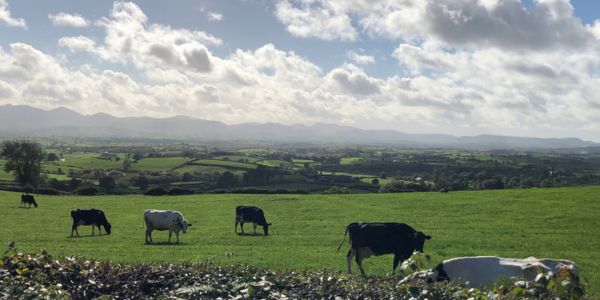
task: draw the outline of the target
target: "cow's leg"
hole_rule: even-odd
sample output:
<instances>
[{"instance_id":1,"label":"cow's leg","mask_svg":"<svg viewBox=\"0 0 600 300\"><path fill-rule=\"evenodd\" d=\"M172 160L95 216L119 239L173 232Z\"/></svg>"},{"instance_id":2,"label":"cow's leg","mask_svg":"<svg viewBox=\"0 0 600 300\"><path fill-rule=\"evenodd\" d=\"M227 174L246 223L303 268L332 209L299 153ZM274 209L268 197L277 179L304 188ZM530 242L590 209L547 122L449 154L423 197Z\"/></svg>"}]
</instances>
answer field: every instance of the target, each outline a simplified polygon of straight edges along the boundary
<instances>
[{"instance_id":1,"label":"cow's leg","mask_svg":"<svg viewBox=\"0 0 600 300\"><path fill-rule=\"evenodd\" d=\"M75 222L74 222L72 226L71 237L73 237L74 230L75 232L77 227L77 226Z\"/></svg>"},{"instance_id":2,"label":"cow's leg","mask_svg":"<svg viewBox=\"0 0 600 300\"><path fill-rule=\"evenodd\" d=\"M240 222L240 226L242 234L244 234L244 227L243 229L244 224L243 220L241 221Z\"/></svg>"},{"instance_id":3,"label":"cow's leg","mask_svg":"<svg viewBox=\"0 0 600 300\"><path fill-rule=\"evenodd\" d=\"M257 223L253 223L254 234L256 234Z\"/></svg>"},{"instance_id":4,"label":"cow's leg","mask_svg":"<svg viewBox=\"0 0 600 300\"><path fill-rule=\"evenodd\" d=\"M100 225L97 225L99 232L100 237L102 235L101 230L101 229Z\"/></svg>"},{"instance_id":5,"label":"cow's leg","mask_svg":"<svg viewBox=\"0 0 600 300\"><path fill-rule=\"evenodd\" d=\"M179 232L177 231L175 232L176 238L176 243L179 243Z\"/></svg>"},{"instance_id":6,"label":"cow's leg","mask_svg":"<svg viewBox=\"0 0 600 300\"><path fill-rule=\"evenodd\" d=\"M357 251L356 253L355 260L358 266L362 277L365 277L366 275L362 265L362 259L360 251Z\"/></svg>"},{"instance_id":7,"label":"cow's leg","mask_svg":"<svg viewBox=\"0 0 600 300\"><path fill-rule=\"evenodd\" d=\"M151 236L152 230L151 228L147 228L146 233L146 243L148 243L148 240L151 244L152 242L152 238Z\"/></svg>"},{"instance_id":8,"label":"cow's leg","mask_svg":"<svg viewBox=\"0 0 600 300\"><path fill-rule=\"evenodd\" d=\"M395 272L399 263L402 258L402 255L400 254L395 254L394 256L393 265L393 269L392 274L395 274Z\"/></svg>"},{"instance_id":9,"label":"cow's leg","mask_svg":"<svg viewBox=\"0 0 600 300\"><path fill-rule=\"evenodd\" d=\"M351 266L352 264L352 260L356 252L355 250L351 248L348 252L347 255L347 263L348 273L351 274L352 274Z\"/></svg>"},{"instance_id":10,"label":"cow's leg","mask_svg":"<svg viewBox=\"0 0 600 300\"><path fill-rule=\"evenodd\" d=\"M171 243L172 232L173 231L169 230L169 235L168 242Z\"/></svg>"},{"instance_id":11,"label":"cow's leg","mask_svg":"<svg viewBox=\"0 0 600 300\"><path fill-rule=\"evenodd\" d=\"M94 225L90 226L92 227L92 236L96 235L95 234L95 226Z\"/></svg>"}]
</instances>

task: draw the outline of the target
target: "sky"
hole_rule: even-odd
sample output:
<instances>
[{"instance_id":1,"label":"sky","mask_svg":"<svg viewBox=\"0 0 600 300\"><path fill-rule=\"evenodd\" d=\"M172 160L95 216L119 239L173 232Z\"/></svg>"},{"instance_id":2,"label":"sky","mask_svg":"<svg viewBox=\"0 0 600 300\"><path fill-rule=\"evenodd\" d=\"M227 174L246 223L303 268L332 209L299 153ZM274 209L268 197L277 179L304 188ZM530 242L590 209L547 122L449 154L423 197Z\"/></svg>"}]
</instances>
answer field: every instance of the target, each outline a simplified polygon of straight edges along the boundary
<instances>
[{"instance_id":1,"label":"sky","mask_svg":"<svg viewBox=\"0 0 600 300\"><path fill-rule=\"evenodd\" d=\"M45 109L66 107L84 114L103 112L117 116L140 116L163 117L182 115L234 124L249 122L295 124L330 123L368 129L392 129L409 133L441 133L457 135L497 134L501 135L547 137L576 137L600 142L600 2L587 0L218 0L78 1L0 0L0 104L27 105Z\"/></svg>"}]
</instances>

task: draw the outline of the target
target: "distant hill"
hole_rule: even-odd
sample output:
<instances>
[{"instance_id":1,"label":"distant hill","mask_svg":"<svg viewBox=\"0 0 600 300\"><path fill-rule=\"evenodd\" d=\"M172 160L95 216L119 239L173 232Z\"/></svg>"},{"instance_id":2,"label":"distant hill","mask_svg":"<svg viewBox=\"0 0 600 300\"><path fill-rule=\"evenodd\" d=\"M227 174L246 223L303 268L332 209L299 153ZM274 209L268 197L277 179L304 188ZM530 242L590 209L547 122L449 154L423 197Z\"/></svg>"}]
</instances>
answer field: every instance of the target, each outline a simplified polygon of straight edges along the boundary
<instances>
[{"instance_id":1,"label":"distant hill","mask_svg":"<svg viewBox=\"0 0 600 300\"><path fill-rule=\"evenodd\" d=\"M166 118L132 117L121 118L102 113L91 115L83 115L63 107L47 111L27 106L2 105L0 109L0 136L11 137L44 137L57 136L68 137L101 138L111 137L120 138L160 138L210 142L229 142L236 141L286 143L388 144L421 147L452 147L476 149L542 149L577 148L600 146L600 144L582 140L577 138L537 138L484 135L460 137L442 134L409 134L393 130L367 130L346 126L319 123L312 125L284 125L276 123L247 123L235 125L228 125L221 122L204 120L181 116Z\"/></svg>"}]
</instances>

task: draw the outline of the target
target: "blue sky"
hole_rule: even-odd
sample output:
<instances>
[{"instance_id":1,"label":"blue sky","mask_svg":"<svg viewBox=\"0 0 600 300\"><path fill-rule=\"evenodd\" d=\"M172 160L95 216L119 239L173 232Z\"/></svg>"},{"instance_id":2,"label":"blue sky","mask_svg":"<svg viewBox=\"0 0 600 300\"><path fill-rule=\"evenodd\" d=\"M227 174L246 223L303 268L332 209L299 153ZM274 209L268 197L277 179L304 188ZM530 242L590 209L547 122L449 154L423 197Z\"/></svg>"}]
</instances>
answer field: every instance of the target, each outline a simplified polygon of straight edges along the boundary
<instances>
[{"instance_id":1,"label":"blue sky","mask_svg":"<svg viewBox=\"0 0 600 300\"><path fill-rule=\"evenodd\" d=\"M230 123L271 122L312 124L318 122L342 124L365 128L381 128L420 133L433 132L461 135L495 134L555 137L573 136L600 141L600 88L600 2L579 0L421 0L354 0L158 1L58 1L0 0L0 65L0 104L26 104L48 109L63 106L88 114L103 112L121 116L157 116L185 115Z\"/></svg>"}]
</instances>

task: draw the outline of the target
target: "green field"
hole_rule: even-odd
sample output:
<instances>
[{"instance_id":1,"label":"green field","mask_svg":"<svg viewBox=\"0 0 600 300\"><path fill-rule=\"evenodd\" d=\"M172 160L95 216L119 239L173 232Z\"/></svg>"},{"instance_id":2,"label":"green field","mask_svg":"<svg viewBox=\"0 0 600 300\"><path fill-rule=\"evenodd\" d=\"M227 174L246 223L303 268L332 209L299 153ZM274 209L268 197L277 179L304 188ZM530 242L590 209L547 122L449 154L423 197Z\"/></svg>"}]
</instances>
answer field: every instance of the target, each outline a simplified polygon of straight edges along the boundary
<instances>
[{"instance_id":1,"label":"green field","mask_svg":"<svg viewBox=\"0 0 600 300\"><path fill-rule=\"evenodd\" d=\"M64 154L64 161L56 162L51 163L58 166L59 166L66 171L70 167L86 169L104 169L104 170L120 168L123 166L123 161L101 159L97 157L101 155L97 153L75 153L71 154ZM123 158L121 154L121 159Z\"/></svg>"},{"instance_id":2,"label":"green field","mask_svg":"<svg viewBox=\"0 0 600 300\"><path fill-rule=\"evenodd\" d=\"M132 165L133 169L139 170L160 171L167 171L177 167L189 161L189 158L181 157L167 157L163 158L145 158L140 160Z\"/></svg>"},{"instance_id":3,"label":"green field","mask_svg":"<svg viewBox=\"0 0 600 300\"><path fill-rule=\"evenodd\" d=\"M202 159L198 159L189 164L192 165L215 166L222 167L231 168L243 170L247 170L256 169L257 166L254 164L244 163L233 161L224 160Z\"/></svg>"},{"instance_id":4,"label":"green field","mask_svg":"<svg viewBox=\"0 0 600 300\"><path fill-rule=\"evenodd\" d=\"M279 269L321 269L345 270L346 245L337 253L336 248L342 240L346 224L355 221L398 221L406 223L434 237L425 244L425 251L433 256L432 265L445 258L472 255L495 255L507 257L546 257L571 259L577 263L590 284L589 291L594 295L600 295L600 275L596 272L600 267L600 187L583 188L533 189L471 192L340 195L194 195L177 197L117 196L78 197L74 196L38 196L39 209L18 208L19 194L0 191L0 207L3 212L0 242L14 241L21 251L38 251L43 248L56 255L81 255L92 258L131 262L178 262L211 260L221 264L242 263ZM166 245L167 232L154 232L155 245L144 245L143 210L148 208L180 210L193 225L188 233L181 236L181 245ZM79 231L84 236L70 239L70 210L78 207L94 207L104 210L113 226L112 236L90 237L91 228L81 227ZM273 223L269 237L257 236L240 236L233 233L234 207L241 204L264 207L268 221ZM365 267L368 274L383 274L391 269L392 256L366 259ZM251 231L252 225L247 225L246 230Z\"/></svg>"}]
</instances>

